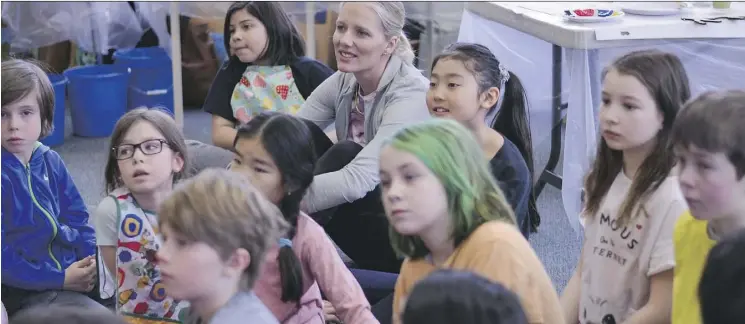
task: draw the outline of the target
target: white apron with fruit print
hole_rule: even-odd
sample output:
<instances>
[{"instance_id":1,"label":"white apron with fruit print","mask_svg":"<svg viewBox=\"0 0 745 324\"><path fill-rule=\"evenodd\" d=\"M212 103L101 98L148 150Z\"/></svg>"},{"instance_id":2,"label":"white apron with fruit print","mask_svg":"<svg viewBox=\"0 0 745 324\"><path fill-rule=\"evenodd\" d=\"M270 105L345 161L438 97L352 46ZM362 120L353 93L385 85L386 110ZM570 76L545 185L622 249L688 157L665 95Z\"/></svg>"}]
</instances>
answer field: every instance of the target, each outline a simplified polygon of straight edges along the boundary
<instances>
[{"instance_id":1,"label":"white apron with fruit print","mask_svg":"<svg viewBox=\"0 0 745 324\"><path fill-rule=\"evenodd\" d=\"M187 312L188 303L174 300L168 296L161 280L160 271L155 262L155 255L162 243L158 229L156 215L140 208L130 193L122 190L111 195L117 201L118 219L118 241L116 253L117 273L117 310L129 324L142 323L179 323L181 319Z\"/></svg>"},{"instance_id":2,"label":"white apron with fruit print","mask_svg":"<svg viewBox=\"0 0 745 324\"><path fill-rule=\"evenodd\" d=\"M234 117L241 124L248 122L250 118L264 111L275 111L295 115L305 101L296 86L290 66L260 66L250 65L246 70L234 90L231 100L231 105Z\"/></svg>"}]
</instances>

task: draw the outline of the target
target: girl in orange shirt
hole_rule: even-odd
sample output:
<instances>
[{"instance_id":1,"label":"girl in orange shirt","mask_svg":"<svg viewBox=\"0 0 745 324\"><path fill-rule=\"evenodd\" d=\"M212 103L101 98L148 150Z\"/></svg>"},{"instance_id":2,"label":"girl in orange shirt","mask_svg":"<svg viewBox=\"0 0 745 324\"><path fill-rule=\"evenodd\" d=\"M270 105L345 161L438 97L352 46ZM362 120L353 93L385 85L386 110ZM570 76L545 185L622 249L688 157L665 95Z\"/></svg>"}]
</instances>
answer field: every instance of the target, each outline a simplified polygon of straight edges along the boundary
<instances>
[{"instance_id":1,"label":"girl in orange shirt","mask_svg":"<svg viewBox=\"0 0 745 324\"><path fill-rule=\"evenodd\" d=\"M384 208L391 225L390 238L394 251L405 257L394 293L394 323L400 323L399 317L405 299L417 282L439 268L447 268L472 271L494 282L500 283L517 294L530 323L561 323L562 314L557 294L541 262L515 224L515 216L489 169L483 151L470 131L456 121L447 119L434 119L424 123L411 126L397 133L383 145L380 161L380 175Z\"/></svg>"}]
</instances>

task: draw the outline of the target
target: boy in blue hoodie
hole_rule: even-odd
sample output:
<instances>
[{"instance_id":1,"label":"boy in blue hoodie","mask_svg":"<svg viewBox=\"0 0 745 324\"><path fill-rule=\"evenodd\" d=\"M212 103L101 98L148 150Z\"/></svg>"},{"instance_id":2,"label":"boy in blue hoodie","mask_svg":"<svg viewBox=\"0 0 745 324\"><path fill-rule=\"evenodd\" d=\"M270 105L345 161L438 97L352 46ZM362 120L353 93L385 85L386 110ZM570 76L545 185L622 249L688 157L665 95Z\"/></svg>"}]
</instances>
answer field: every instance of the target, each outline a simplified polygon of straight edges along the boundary
<instances>
[{"instance_id":1,"label":"boy in blue hoodie","mask_svg":"<svg viewBox=\"0 0 745 324\"><path fill-rule=\"evenodd\" d=\"M95 232L88 224L89 216L85 205L61 157L54 151L37 141L51 132L54 109L54 91L46 74L35 64L20 60L10 60L2 63L1 106L2 138L2 217L2 292L2 301L10 317L19 310L39 305L54 304L78 305L91 308L104 307L93 299L99 293L95 289L97 280Z\"/></svg>"}]
</instances>

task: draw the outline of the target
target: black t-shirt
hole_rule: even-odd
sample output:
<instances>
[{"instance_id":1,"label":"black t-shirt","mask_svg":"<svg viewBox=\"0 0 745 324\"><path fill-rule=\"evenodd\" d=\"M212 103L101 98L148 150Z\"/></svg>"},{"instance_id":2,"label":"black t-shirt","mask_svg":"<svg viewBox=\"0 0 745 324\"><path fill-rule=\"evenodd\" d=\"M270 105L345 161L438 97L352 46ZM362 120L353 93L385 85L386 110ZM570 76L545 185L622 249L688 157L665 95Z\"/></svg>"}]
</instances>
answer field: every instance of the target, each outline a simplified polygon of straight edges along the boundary
<instances>
[{"instance_id":1,"label":"black t-shirt","mask_svg":"<svg viewBox=\"0 0 745 324\"><path fill-rule=\"evenodd\" d=\"M525 161L517 146L506 138L504 138L504 144L491 160L490 163L492 174L497 181L504 194L507 201L513 209L521 232L526 236L530 228L529 223L525 223L529 220L529 203L532 191L532 177Z\"/></svg>"},{"instance_id":2,"label":"black t-shirt","mask_svg":"<svg viewBox=\"0 0 745 324\"><path fill-rule=\"evenodd\" d=\"M249 64L232 59L223 64L219 70L211 86L204 104L203 110L211 114L220 116L235 123L237 121L234 116L231 106L231 97L236 86ZM306 57L300 57L292 63L290 65L296 87L305 100L316 88L319 85L335 72L319 61Z\"/></svg>"}]
</instances>

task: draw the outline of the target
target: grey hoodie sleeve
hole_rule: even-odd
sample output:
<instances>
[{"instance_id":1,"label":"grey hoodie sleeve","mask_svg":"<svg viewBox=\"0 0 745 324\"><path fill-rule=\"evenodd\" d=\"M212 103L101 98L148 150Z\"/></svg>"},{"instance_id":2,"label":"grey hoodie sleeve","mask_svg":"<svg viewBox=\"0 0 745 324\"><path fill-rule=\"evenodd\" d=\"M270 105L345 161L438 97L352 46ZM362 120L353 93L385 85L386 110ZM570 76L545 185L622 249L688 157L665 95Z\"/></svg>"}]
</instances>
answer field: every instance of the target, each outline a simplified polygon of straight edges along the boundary
<instances>
[{"instance_id":1,"label":"grey hoodie sleeve","mask_svg":"<svg viewBox=\"0 0 745 324\"><path fill-rule=\"evenodd\" d=\"M373 138L355 158L346 166L339 171L322 174L316 176L303 202L304 211L311 213L323 210L348 202L352 202L363 197L379 183L379 168L378 164L381 146L384 141L399 130L407 125L430 118L426 105L426 95L427 87L425 82L421 82L419 78L402 78L399 82L378 104L384 106L376 109L384 109L382 121ZM335 95L323 93L321 95L335 98Z\"/></svg>"},{"instance_id":2,"label":"grey hoodie sleeve","mask_svg":"<svg viewBox=\"0 0 745 324\"><path fill-rule=\"evenodd\" d=\"M303 104L301 108L295 116L311 121L323 129L335 121L337 98L340 92L342 73L337 71L318 86L311 94Z\"/></svg>"}]
</instances>

